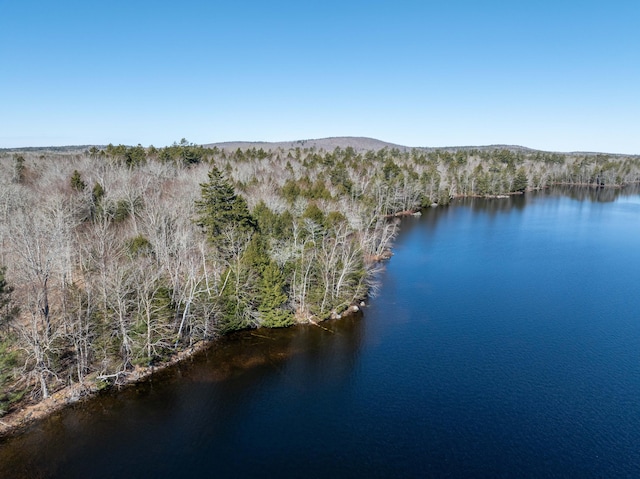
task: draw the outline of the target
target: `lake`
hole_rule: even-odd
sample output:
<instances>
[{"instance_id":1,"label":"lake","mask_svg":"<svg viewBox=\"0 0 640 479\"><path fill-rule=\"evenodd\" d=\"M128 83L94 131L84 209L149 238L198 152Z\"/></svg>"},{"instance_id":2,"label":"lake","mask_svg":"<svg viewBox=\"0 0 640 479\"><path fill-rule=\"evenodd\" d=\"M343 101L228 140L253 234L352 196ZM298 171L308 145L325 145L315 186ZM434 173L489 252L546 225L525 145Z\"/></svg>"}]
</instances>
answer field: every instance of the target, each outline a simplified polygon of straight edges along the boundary
<instances>
[{"instance_id":1,"label":"lake","mask_svg":"<svg viewBox=\"0 0 640 479\"><path fill-rule=\"evenodd\" d=\"M143 384L69 408L21 435L0 443L0 477L120 478L129 477L640 477L640 196L636 190L552 190L504 199L466 199L445 208L428 209L420 218L405 218L392 257L381 276L381 290L359 316L284 330L243 332L223 339L208 350Z\"/></svg>"}]
</instances>

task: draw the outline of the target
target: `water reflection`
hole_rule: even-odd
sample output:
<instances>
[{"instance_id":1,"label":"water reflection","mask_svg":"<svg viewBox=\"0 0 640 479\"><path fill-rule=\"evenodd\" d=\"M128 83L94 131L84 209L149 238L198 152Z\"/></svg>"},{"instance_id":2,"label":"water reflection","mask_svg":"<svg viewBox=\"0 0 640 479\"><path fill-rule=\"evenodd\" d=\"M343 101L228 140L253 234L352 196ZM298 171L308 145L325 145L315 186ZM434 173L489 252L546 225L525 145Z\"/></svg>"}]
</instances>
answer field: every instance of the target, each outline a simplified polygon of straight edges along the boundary
<instances>
[{"instance_id":1,"label":"water reflection","mask_svg":"<svg viewBox=\"0 0 640 479\"><path fill-rule=\"evenodd\" d=\"M282 408L294 408L297 400L319 384L340 386L349 379L358 360L365 324L360 314L337 321L324 322L321 327L303 326L281 330L249 331L231 335L189 360L159 373L146 382L118 392L108 393L61 412L34 426L21 436L5 440L0 449L0 477L32 478L47 477L154 477L153 470L162 470L162 477L175 467L177 475L183 466L199 474L214 467L231 446L239 441L239 433L255 426L251 421L252 414L280 414ZM187 466L183 462L196 461ZM261 435L259 430L251 433Z\"/></svg>"},{"instance_id":2,"label":"water reflection","mask_svg":"<svg viewBox=\"0 0 640 479\"><path fill-rule=\"evenodd\" d=\"M560 186L552 187L544 192L549 196L566 196L579 201L587 201L605 203L615 202L621 196L637 195L640 191L640 185L629 185L623 188L600 188Z\"/></svg>"},{"instance_id":3,"label":"water reflection","mask_svg":"<svg viewBox=\"0 0 640 479\"><path fill-rule=\"evenodd\" d=\"M363 319L358 317L293 329L245 332L228 337L190 361L154 376L152 380L117 394L109 394L59 414L0 446L0 477L232 477L255 476L294 477L638 477L640 431L638 351L637 293L639 255L636 248L638 197L628 199L633 204L597 205L610 195L630 196L630 189L577 192L564 187L502 199L463 199L449 208L427 209L421 218L404 218L395 257L383 274L384 288Z\"/></svg>"},{"instance_id":4,"label":"water reflection","mask_svg":"<svg viewBox=\"0 0 640 479\"><path fill-rule=\"evenodd\" d=\"M453 204L460 206L470 207L475 212L483 212L492 215L499 213L510 212L513 208L522 209L526 204L526 195L513 195L497 198L463 198L456 200Z\"/></svg>"},{"instance_id":5,"label":"water reflection","mask_svg":"<svg viewBox=\"0 0 640 479\"><path fill-rule=\"evenodd\" d=\"M567 197L579 201L585 201L603 203L610 203L615 201L622 196L632 196L640 194L640 185L633 184L622 188L597 188L574 186L553 186L544 190L528 192L522 195L511 195L506 197L494 198L466 198L456 199L452 204L456 206L462 206L469 207L475 212L483 212L491 215L499 213L509 212L514 209L521 210L529 203L540 198L553 197Z\"/></svg>"}]
</instances>

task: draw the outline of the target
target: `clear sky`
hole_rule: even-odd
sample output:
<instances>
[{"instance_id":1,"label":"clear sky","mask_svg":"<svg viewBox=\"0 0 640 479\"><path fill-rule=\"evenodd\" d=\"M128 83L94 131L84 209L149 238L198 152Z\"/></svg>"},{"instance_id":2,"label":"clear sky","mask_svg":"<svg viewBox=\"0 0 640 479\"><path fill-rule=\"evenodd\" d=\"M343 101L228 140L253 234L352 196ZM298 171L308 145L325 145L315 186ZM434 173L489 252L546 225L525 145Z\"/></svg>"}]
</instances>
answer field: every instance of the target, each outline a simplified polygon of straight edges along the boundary
<instances>
[{"instance_id":1,"label":"clear sky","mask_svg":"<svg viewBox=\"0 0 640 479\"><path fill-rule=\"evenodd\" d=\"M514 144L555 151L601 151L640 154L640 0L434 1L325 0L145 1L0 0L0 147L119 143L164 146L185 137L195 143L239 140L280 141L338 136L366 136L410 146L436 146Z\"/></svg>"}]
</instances>

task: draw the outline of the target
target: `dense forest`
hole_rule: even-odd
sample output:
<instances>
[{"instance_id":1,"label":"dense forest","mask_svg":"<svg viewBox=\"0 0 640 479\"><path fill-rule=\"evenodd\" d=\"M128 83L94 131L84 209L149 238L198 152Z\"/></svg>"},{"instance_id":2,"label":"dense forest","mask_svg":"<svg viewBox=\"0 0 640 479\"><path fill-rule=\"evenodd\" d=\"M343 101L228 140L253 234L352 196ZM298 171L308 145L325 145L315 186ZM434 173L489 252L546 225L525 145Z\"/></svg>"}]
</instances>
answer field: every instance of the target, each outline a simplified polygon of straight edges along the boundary
<instances>
[{"instance_id":1,"label":"dense forest","mask_svg":"<svg viewBox=\"0 0 640 479\"><path fill-rule=\"evenodd\" d=\"M479 148L358 151L350 147L326 151L314 148L236 149L207 148L182 141L165 148L113 145L103 148L0 151L0 417L21 401L38 401L69 385L82 385L91 390L125 382L132 371L162 363L196 344L237 329L287 326L302 322L315 322L353 310L376 289L376 273L389 252L398 228L398 215L409 214L429 206L444 205L459 196L501 196L561 183L594 187L617 187L640 181L640 158L593 154L562 154L512 148Z\"/></svg>"}]
</instances>

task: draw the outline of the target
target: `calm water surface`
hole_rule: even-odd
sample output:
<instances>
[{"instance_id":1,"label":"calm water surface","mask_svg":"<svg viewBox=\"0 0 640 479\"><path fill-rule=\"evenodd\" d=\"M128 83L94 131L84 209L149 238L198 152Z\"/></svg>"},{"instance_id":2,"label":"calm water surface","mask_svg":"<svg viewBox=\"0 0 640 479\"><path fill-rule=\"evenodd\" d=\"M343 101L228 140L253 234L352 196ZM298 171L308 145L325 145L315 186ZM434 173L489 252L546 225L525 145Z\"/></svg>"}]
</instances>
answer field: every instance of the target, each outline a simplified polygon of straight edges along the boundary
<instances>
[{"instance_id":1,"label":"calm water surface","mask_svg":"<svg viewBox=\"0 0 640 479\"><path fill-rule=\"evenodd\" d=\"M639 194L588 190L564 194L548 192L510 199L465 201L451 207L426 211L422 217L405 219L393 256L381 278L384 287L361 317L287 330L242 333L224 340L189 363L159 375L151 381L115 395L109 394L61 413L19 437L0 443L0 477L460 477L640 477L640 198Z\"/></svg>"}]
</instances>

